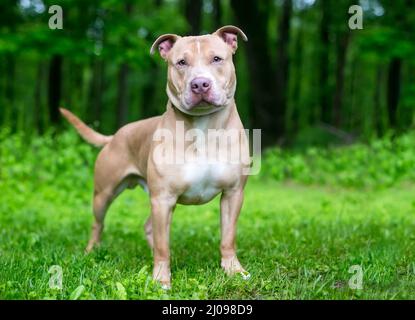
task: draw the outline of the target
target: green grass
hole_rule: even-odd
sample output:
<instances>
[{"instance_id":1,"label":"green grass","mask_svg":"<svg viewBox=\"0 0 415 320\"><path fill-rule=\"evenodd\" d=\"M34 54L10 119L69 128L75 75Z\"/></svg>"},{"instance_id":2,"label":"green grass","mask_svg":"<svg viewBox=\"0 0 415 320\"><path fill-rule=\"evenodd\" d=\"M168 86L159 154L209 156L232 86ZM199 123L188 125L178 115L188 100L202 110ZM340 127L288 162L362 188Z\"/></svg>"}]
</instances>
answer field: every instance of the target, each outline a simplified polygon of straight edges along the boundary
<instances>
[{"instance_id":1,"label":"green grass","mask_svg":"<svg viewBox=\"0 0 415 320\"><path fill-rule=\"evenodd\" d=\"M101 248L89 255L83 254L89 235L92 218L90 199L92 192L92 166L96 151L71 136L55 141L42 139L28 147L20 146L18 140L1 144L0 173L0 298L5 299L167 299L218 299L415 299L415 211L414 186L409 183L402 183L386 188L350 188L322 186L308 186L291 182L277 182L270 179L254 177L248 182L244 207L238 225L238 252L240 260L252 276L249 281L225 276L220 267L219 242L219 212L218 199L204 206L178 206L173 218L171 243L173 290L165 292L151 281L152 256L144 237L143 226L150 209L147 195L139 189L124 192L109 210ZM347 283L352 275L348 270L353 265L362 265L363 273L363 290L351 290ZM49 289L49 268L54 265L62 266L63 273L63 290ZM66 144L76 143L73 148L65 148Z\"/></svg>"},{"instance_id":2,"label":"green grass","mask_svg":"<svg viewBox=\"0 0 415 320\"><path fill-rule=\"evenodd\" d=\"M128 191L119 198L109 212L102 247L90 256L84 256L83 250L88 238L91 220L89 198L90 184L86 182L83 197L45 185L43 190L3 190L1 197L0 298L19 299L69 298L77 287L85 285L80 298L114 299L119 298L185 298L303 299L338 298L415 298L414 254L415 244L415 212L413 200L413 188L405 187L374 192L361 192L252 181L246 189L246 200L239 224L239 257L253 277L248 281L225 277L219 266L219 214L217 201L205 206L179 206L174 215L171 246L172 250L173 289L166 293L150 282L152 259L141 228L149 211L149 205L145 194L139 190ZM356 264L364 268L363 290L348 289L349 267ZM49 289L49 267L59 264L63 269L63 291Z\"/></svg>"}]
</instances>

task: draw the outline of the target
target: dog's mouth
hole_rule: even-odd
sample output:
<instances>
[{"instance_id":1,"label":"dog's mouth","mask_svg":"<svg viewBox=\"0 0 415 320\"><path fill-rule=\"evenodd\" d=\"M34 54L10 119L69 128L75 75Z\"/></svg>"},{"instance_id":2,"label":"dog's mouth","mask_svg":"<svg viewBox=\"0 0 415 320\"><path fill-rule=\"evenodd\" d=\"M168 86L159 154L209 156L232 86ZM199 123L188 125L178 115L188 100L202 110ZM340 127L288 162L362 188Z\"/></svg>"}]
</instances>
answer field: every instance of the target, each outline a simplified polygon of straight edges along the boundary
<instances>
[{"instance_id":1,"label":"dog's mouth","mask_svg":"<svg viewBox=\"0 0 415 320\"><path fill-rule=\"evenodd\" d=\"M193 95L191 101L189 101L188 105L188 109L191 110L196 110L194 109L200 110L204 110L213 108L217 107L221 107L220 106L216 101L217 100L213 98L209 95Z\"/></svg>"},{"instance_id":2,"label":"dog's mouth","mask_svg":"<svg viewBox=\"0 0 415 320\"><path fill-rule=\"evenodd\" d=\"M201 99L200 102L199 102L191 107L193 109L204 109L214 107L216 107L216 105L210 101L205 99Z\"/></svg>"}]
</instances>

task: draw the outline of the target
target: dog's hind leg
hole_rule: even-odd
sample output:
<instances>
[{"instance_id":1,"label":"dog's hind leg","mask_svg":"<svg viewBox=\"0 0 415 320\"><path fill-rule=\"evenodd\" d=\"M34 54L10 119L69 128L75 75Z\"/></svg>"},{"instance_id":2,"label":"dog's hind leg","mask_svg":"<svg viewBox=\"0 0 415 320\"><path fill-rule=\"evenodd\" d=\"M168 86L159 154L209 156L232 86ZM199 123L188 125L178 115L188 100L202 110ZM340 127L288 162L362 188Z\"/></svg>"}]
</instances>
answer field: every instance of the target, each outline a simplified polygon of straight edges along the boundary
<instances>
[{"instance_id":1,"label":"dog's hind leg","mask_svg":"<svg viewBox=\"0 0 415 320\"><path fill-rule=\"evenodd\" d=\"M101 240L101 236L104 226L104 221L107 210L116 197L120 194L127 188L134 188L139 182L141 178L137 177L136 172L128 173L110 176L111 175L100 176L105 178L95 180L95 190L93 202L93 211L95 219L94 224L93 222L91 237L87 246L86 251L88 254L94 247L94 246L99 244Z\"/></svg>"},{"instance_id":2,"label":"dog's hind leg","mask_svg":"<svg viewBox=\"0 0 415 320\"><path fill-rule=\"evenodd\" d=\"M93 211L95 219L92 228L91 237L88 243L86 250L87 253L91 252L95 245L99 244L101 240L101 236L104 226L104 221L106 212L113 198L111 193L101 192L94 195L93 206Z\"/></svg>"},{"instance_id":3,"label":"dog's hind leg","mask_svg":"<svg viewBox=\"0 0 415 320\"><path fill-rule=\"evenodd\" d=\"M133 188L138 182L137 172L121 155L124 153L118 150L113 151L107 147L105 147L98 156L95 166L94 185L93 211L95 220L92 227L91 237L87 246L86 252L90 252L94 247L96 245L100 243L102 233L104 226L104 221L107 210L114 199L126 188Z\"/></svg>"},{"instance_id":4,"label":"dog's hind leg","mask_svg":"<svg viewBox=\"0 0 415 320\"><path fill-rule=\"evenodd\" d=\"M118 176L117 179L110 180L111 182L104 188L99 188L100 191L97 191L97 187L98 183L96 182L93 204L93 211L95 219L92 228L92 233L86 251L87 253L91 251L94 247L94 246L99 244L101 240L101 236L104 226L104 221L106 213L109 207L113 200L127 188L134 188L137 183L138 178L131 174L127 174Z\"/></svg>"}]
</instances>

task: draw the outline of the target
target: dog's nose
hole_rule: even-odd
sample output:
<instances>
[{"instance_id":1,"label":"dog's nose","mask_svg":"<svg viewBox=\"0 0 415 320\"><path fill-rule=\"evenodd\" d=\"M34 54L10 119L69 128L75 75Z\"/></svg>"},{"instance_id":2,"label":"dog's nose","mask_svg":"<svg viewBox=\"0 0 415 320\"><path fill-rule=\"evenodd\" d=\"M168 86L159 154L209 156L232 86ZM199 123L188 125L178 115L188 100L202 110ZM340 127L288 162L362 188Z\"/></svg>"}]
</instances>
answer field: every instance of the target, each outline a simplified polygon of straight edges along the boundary
<instances>
[{"instance_id":1,"label":"dog's nose","mask_svg":"<svg viewBox=\"0 0 415 320\"><path fill-rule=\"evenodd\" d=\"M201 77L197 77L191 81L191 89L194 93L199 94L205 93L209 91L211 87L211 80L207 78Z\"/></svg>"}]
</instances>

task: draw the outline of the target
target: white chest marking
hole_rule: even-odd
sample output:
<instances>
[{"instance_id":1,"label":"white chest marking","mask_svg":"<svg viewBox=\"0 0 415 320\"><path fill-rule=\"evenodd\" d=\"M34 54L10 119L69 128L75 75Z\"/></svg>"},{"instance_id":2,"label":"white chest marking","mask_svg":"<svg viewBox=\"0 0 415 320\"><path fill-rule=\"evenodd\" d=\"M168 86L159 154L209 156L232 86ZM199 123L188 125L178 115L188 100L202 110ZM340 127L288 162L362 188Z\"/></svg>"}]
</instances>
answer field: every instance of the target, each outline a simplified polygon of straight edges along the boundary
<instances>
[{"instance_id":1,"label":"white chest marking","mask_svg":"<svg viewBox=\"0 0 415 320\"><path fill-rule=\"evenodd\" d=\"M198 154L196 153L192 159L184 164L181 170L183 180L188 187L180 197L181 202L191 204L202 204L209 201L224 189L224 181L231 182L232 178L238 175L234 171L236 167L225 162L215 161L202 152L202 154ZM199 150L204 145L205 149L207 130L209 122L207 117L201 117L194 122L195 128L204 133L201 137L197 135L193 136L193 145Z\"/></svg>"},{"instance_id":2,"label":"white chest marking","mask_svg":"<svg viewBox=\"0 0 415 320\"><path fill-rule=\"evenodd\" d=\"M225 172L225 166L216 164L212 164L201 161L194 162L185 164L183 168L183 177L188 185L187 190L182 195L183 201L191 203L204 203L209 201L221 191L220 182L220 178Z\"/></svg>"}]
</instances>

